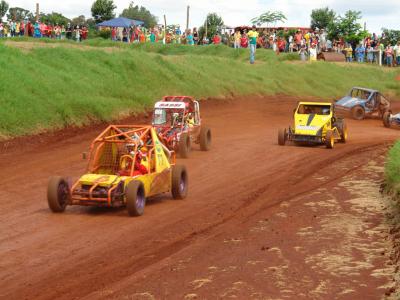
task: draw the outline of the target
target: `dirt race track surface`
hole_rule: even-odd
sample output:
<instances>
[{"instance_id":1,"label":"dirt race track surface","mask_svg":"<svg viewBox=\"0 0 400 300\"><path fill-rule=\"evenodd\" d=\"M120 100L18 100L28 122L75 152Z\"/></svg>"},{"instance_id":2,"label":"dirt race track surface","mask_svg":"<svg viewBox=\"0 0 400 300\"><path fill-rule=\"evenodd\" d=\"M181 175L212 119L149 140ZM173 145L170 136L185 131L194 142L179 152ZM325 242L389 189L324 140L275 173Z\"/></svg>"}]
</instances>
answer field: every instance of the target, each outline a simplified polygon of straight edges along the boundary
<instances>
[{"instance_id":1,"label":"dirt race track surface","mask_svg":"<svg viewBox=\"0 0 400 300\"><path fill-rule=\"evenodd\" d=\"M74 180L85 172L85 162L81 160L81 154L102 128L98 128L55 143L51 142L0 154L1 191L0 196L0 299L219 299L226 298L251 299L380 299L390 287L393 269L388 262L389 243L383 217L379 185L382 179L383 158L389 144L399 137L399 130L384 129L380 120L348 121L350 139L348 144L337 144L333 151L321 147L277 146L277 128L289 126L296 99L288 97L269 97L205 103L202 112L206 122L213 130L214 144L211 153L195 151L190 159L178 161L186 164L190 173L190 195L185 201L174 201L167 195L150 200L142 218L128 218L126 210L71 207L63 214L53 214L48 210L46 198L47 179L53 175L69 175Z\"/></svg>"}]
</instances>

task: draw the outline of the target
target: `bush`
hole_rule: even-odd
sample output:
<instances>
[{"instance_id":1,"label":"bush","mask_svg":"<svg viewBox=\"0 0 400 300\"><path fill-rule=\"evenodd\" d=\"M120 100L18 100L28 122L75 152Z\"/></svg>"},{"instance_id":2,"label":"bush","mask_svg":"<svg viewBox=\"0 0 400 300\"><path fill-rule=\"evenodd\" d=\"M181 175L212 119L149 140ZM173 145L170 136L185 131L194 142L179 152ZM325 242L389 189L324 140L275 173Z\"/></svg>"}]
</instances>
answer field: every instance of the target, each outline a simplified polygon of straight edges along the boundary
<instances>
[{"instance_id":1,"label":"bush","mask_svg":"<svg viewBox=\"0 0 400 300\"><path fill-rule=\"evenodd\" d=\"M102 29L97 31L98 35L98 37L100 37L104 39L111 39L111 30L109 29Z\"/></svg>"}]
</instances>

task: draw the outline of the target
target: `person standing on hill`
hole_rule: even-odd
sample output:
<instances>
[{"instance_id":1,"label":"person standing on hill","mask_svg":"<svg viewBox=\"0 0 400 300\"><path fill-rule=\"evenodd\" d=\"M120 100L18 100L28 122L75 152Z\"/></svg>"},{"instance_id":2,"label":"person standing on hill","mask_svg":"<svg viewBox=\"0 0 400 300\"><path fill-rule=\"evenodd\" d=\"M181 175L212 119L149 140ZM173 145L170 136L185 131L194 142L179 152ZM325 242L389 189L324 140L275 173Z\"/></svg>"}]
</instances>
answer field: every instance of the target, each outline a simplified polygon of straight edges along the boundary
<instances>
[{"instance_id":1,"label":"person standing on hill","mask_svg":"<svg viewBox=\"0 0 400 300\"><path fill-rule=\"evenodd\" d=\"M348 45L344 50L345 52L346 62L352 62L353 52L353 50L350 44L348 44Z\"/></svg>"},{"instance_id":2,"label":"person standing on hill","mask_svg":"<svg viewBox=\"0 0 400 300\"><path fill-rule=\"evenodd\" d=\"M195 29L194 27L193 32L193 36L194 44L197 45L199 44L199 34L196 27Z\"/></svg>"},{"instance_id":3,"label":"person standing on hill","mask_svg":"<svg viewBox=\"0 0 400 300\"><path fill-rule=\"evenodd\" d=\"M396 64L399 68L400 64L400 40L395 47L393 49L395 54L396 60Z\"/></svg>"},{"instance_id":4,"label":"person standing on hill","mask_svg":"<svg viewBox=\"0 0 400 300\"><path fill-rule=\"evenodd\" d=\"M241 33L239 29L237 29L234 35L234 48L237 49L241 48Z\"/></svg>"},{"instance_id":5,"label":"person standing on hill","mask_svg":"<svg viewBox=\"0 0 400 300\"><path fill-rule=\"evenodd\" d=\"M72 33L73 29L70 22L69 24L68 22L66 29L66 38L70 40L71 38L72 40Z\"/></svg>"},{"instance_id":6,"label":"person standing on hill","mask_svg":"<svg viewBox=\"0 0 400 300\"><path fill-rule=\"evenodd\" d=\"M188 28L186 38L187 40L187 44L191 46L195 45L194 44L194 36L192 34L190 28L189 30Z\"/></svg>"},{"instance_id":7,"label":"person standing on hill","mask_svg":"<svg viewBox=\"0 0 400 300\"><path fill-rule=\"evenodd\" d=\"M355 50L358 63L363 63L364 61L365 54L365 50L364 46L360 43L356 49Z\"/></svg>"},{"instance_id":8,"label":"person standing on hill","mask_svg":"<svg viewBox=\"0 0 400 300\"><path fill-rule=\"evenodd\" d=\"M251 29L248 33L249 42L250 46L250 64L254 64L255 60L255 56L257 45L257 41L259 34L256 30L256 26L254 25L253 24L252 31Z\"/></svg>"}]
</instances>

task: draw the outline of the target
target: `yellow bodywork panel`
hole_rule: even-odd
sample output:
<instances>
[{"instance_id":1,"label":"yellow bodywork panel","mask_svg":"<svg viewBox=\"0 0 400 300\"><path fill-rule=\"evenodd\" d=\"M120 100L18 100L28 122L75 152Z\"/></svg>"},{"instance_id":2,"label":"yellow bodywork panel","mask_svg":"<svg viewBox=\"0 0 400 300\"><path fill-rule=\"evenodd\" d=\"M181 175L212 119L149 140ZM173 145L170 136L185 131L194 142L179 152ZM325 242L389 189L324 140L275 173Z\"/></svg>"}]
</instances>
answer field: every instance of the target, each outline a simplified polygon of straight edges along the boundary
<instances>
[{"instance_id":1,"label":"yellow bodywork panel","mask_svg":"<svg viewBox=\"0 0 400 300\"><path fill-rule=\"evenodd\" d=\"M331 122L333 115L333 109L331 103L325 103L305 102L301 102L298 106L294 116L295 126L294 130L296 135L319 136L325 136L327 130L331 129L332 125Z\"/></svg>"}]
</instances>

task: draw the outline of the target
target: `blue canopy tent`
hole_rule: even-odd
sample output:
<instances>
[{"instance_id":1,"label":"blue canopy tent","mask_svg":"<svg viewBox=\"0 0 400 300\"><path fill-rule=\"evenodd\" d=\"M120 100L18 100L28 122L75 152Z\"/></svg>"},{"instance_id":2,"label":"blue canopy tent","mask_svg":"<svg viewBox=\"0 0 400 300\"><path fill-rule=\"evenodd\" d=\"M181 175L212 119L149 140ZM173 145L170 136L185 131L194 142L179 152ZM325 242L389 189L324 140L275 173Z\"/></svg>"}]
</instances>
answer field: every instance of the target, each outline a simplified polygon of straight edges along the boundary
<instances>
[{"instance_id":1,"label":"blue canopy tent","mask_svg":"<svg viewBox=\"0 0 400 300\"><path fill-rule=\"evenodd\" d=\"M143 21L133 20L126 18L122 17L118 17L120 18L117 18L102 22L102 23L97 24L97 27L116 27L129 28L133 26L137 26L142 25L145 23Z\"/></svg>"}]
</instances>

